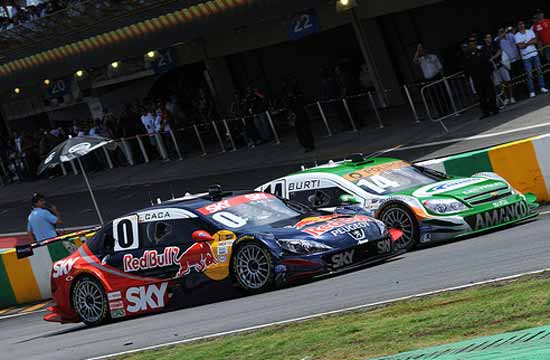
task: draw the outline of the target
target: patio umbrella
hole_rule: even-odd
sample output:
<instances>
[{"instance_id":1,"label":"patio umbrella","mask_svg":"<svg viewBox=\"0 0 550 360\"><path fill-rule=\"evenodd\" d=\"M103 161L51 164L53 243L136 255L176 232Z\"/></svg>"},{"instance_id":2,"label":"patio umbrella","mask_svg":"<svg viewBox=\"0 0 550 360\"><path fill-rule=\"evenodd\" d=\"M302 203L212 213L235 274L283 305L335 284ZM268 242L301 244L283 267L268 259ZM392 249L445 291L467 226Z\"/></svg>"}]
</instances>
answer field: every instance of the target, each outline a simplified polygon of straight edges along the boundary
<instances>
[{"instance_id":1,"label":"patio umbrella","mask_svg":"<svg viewBox=\"0 0 550 360\"><path fill-rule=\"evenodd\" d=\"M38 169L38 174L40 174L47 169L52 168L64 162L68 162L74 160L78 162L80 169L82 173L99 219L101 224L104 224L103 219L90 184L84 168L80 159L83 156L112 142L113 140L106 138L95 136L84 136L70 137L62 143L58 145L52 150L50 152L46 158L40 165Z\"/></svg>"}]
</instances>

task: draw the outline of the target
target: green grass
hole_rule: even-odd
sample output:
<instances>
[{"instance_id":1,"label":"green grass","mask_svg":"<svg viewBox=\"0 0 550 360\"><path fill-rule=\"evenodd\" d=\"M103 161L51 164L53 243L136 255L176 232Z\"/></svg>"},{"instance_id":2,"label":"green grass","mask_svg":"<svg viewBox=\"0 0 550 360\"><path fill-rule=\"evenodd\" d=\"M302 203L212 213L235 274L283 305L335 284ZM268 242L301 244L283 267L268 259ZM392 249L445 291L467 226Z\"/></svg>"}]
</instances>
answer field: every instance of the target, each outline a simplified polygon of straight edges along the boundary
<instances>
[{"instance_id":1,"label":"green grass","mask_svg":"<svg viewBox=\"0 0 550 360\"><path fill-rule=\"evenodd\" d=\"M489 285L396 303L368 311L357 311L281 326L276 326L250 333L223 337L123 356L118 359L147 360L174 359L209 360L218 359L237 360L282 360L321 359L325 360L360 359L392 354L425 347L550 324L550 273L503 283Z\"/></svg>"}]
</instances>

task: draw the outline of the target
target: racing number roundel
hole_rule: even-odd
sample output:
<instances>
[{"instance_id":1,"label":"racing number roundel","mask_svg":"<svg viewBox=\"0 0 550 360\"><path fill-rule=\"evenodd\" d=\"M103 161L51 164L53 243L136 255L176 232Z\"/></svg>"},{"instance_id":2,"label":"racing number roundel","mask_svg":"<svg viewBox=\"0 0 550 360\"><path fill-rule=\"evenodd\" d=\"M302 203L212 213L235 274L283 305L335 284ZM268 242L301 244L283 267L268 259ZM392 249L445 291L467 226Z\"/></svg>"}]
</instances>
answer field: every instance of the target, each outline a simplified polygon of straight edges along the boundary
<instances>
[{"instance_id":1,"label":"racing number roundel","mask_svg":"<svg viewBox=\"0 0 550 360\"><path fill-rule=\"evenodd\" d=\"M113 237L115 241L114 251L120 251L133 250L139 248L138 220L138 216L135 215L130 216L114 220L113 223Z\"/></svg>"}]
</instances>

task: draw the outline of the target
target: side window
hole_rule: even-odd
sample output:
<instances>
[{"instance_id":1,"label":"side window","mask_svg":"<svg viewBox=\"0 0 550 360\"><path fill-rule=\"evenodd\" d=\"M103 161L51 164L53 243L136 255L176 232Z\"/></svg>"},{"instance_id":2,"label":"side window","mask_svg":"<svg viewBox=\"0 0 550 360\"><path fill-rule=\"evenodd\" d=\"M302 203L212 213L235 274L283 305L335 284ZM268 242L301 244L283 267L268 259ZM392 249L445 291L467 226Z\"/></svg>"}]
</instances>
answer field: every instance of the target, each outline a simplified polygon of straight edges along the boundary
<instances>
[{"instance_id":1,"label":"side window","mask_svg":"<svg viewBox=\"0 0 550 360\"><path fill-rule=\"evenodd\" d=\"M94 255L100 257L113 252L114 247L113 228L112 224L108 224L96 233L94 237L87 242L87 246Z\"/></svg>"},{"instance_id":2,"label":"side window","mask_svg":"<svg viewBox=\"0 0 550 360\"><path fill-rule=\"evenodd\" d=\"M189 219L164 220L140 224L140 232L144 233L144 248L149 248L163 247L173 245L180 245L185 243L192 242L192 233L197 230L205 230L211 232L213 229L199 218L187 218Z\"/></svg>"},{"instance_id":3,"label":"side window","mask_svg":"<svg viewBox=\"0 0 550 360\"><path fill-rule=\"evenodd\" d=\"M336 186L332 186L334 187L329 187L320 189L303 191L298 192L290 193L290 200L292 200L306 205L314 209L338 207L341 206L339 198L341 196L349 193L342 189Z\"/></svg>"}]
</instances>

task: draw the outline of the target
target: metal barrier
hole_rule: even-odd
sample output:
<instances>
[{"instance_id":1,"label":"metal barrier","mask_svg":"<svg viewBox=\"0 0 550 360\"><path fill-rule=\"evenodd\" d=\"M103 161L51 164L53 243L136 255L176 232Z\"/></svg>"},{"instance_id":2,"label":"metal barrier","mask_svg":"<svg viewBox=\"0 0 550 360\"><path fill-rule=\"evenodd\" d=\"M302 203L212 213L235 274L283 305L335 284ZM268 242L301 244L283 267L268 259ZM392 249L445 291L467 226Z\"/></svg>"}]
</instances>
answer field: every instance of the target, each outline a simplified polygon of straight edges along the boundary
<instances>
[{"instance_id":1,"label":"metal barrier","mask_svg":"<svg viewBox=\"0 0 550 360\"><path fill-rule=\"evenodd\" d=\"M472 87L470 80L466 78L464 72L460 72L455 74L430 83L422 87L420 91L423 103L426 109L427 114L431 121L439 122L445 131L448 132L448 129L443 122L443 120L450 118L479 105L477 97L474 93Z\"/></svg>"},{"instance_id":2,"label":"metal barrier","mask_svg":"<svg viewBox=\"0 0 550 360\"><path fill-rule=\"evenodd\" d=\"M380 106L376 103L373 92L367 92L340 98L331 99L324 101L318 101L305 106L314 108L319 114L328 137L332 137L335 134L334 123L331 127L330 114L331 111L337 113L336 117L339 119L341 128L343 119L348 120L350 129L353 133L359 131L359 124L363 123L362 118L358 118L358 113L364 113L372 111L376 119L379 128L384 128L382 117L380 111ZM366 111L358 111L357 108L366 108ZM330 109L327 111L327 106Z\"/></svg>"}]
</instances>

